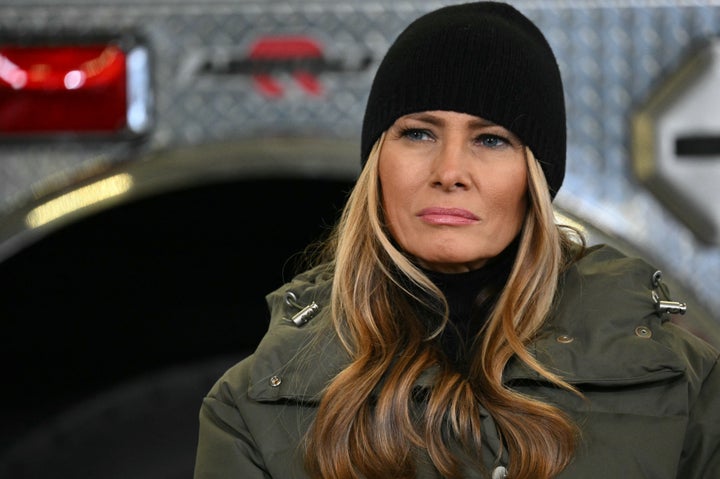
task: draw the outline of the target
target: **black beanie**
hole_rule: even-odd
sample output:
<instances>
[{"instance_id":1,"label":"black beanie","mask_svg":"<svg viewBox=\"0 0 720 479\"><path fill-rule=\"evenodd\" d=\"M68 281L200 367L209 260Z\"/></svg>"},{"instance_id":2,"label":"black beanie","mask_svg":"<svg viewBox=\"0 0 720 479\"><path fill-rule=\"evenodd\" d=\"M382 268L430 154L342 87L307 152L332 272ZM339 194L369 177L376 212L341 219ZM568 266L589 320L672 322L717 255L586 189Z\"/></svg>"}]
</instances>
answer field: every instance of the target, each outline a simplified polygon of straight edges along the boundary
<instances>
[{"instance_id":1,"label":"black beanie","mask_svg":"<svg viewBox=\"0 0 720 479\"><path fill-rule=\"evenodd\" d=\"M530 148L542 167L553 199L564 179L566 155L566 121L562 80L556 58L542 32L526 17L512 6L498 2L475 2L444 7L421 16L409 25L392 44L378 68L371 89L364 116L361 141L362 164L364 165L376 140L401 116L422 111L443 110L465 113L484 118L504 127L515 134Z\"/></svg>"}]
</instances>

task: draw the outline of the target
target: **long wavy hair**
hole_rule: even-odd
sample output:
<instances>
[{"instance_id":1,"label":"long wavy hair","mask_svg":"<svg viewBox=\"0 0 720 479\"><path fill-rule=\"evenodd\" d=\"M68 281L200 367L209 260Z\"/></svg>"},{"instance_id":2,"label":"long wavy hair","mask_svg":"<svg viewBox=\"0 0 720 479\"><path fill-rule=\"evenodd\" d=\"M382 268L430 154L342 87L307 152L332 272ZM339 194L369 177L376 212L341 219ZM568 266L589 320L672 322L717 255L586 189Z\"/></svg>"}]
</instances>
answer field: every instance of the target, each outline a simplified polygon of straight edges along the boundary
<instances>
[{"instance_id":1,"label":"long wavy hair","mask_svg":"<svg viewBox=\"0 0 720 479\"><path fill-rule=\"evenodd\" d=\"M440 291L390 237L384 219L378 175L379 152L384 139L383 134L374 147L323 250L323 260L334 263L334 281L331 300L335 331L352 358L351 363L327 385L305 442L305 466L311 477L330 479L413 479L418 452L425 451L444 478L459 478L466 460L471 457L477 467L483 467L479 453L485 432L481 427L480 404L493 418L509 456L508 477L542 479L552 477L565 468L574 454L578 429L569 417L553 405L520 393L503 384L503 372L511 359L516 358L556 386L577 393L571 385L539 363L526 347L540 329L552 307L561 270L571 263L583 241L579 232L557 225L544 174L530 150L525 148L528 172L528 207L520 235L517 255L506 283L479 334L468 372L462 373L444 360L432 338L440 334L448 321L448 306ZM438 327L428 329L428 321L418 314L417 302L433 297L442 307L443 320ZM413 406L416 382L423 372L435 368L437 374L420 411ZM460 459L450 443L460 446L464 460Z\"/></svg>"}]
</instances>

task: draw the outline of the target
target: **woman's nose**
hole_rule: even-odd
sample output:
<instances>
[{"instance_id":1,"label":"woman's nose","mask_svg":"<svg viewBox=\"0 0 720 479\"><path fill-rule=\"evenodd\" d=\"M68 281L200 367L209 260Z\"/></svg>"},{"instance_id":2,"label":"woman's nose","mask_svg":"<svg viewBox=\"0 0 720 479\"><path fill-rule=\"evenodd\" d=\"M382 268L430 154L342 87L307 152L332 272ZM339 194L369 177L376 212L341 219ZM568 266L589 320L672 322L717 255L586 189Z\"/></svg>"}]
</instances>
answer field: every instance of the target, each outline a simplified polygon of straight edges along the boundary
<instances>
[{"instance_id":1,"label":"woman's nose","mask_svg":"<svg viewBox=\"0 0 720 479\"><path fill-rule=\"evenodd\" d=\"M467 159L468 153L463 145L456 142L447 142L442 144L434 163L433 184L438 187L447 188L464 188L470 185Z\"/></svg>"}]
</instances>

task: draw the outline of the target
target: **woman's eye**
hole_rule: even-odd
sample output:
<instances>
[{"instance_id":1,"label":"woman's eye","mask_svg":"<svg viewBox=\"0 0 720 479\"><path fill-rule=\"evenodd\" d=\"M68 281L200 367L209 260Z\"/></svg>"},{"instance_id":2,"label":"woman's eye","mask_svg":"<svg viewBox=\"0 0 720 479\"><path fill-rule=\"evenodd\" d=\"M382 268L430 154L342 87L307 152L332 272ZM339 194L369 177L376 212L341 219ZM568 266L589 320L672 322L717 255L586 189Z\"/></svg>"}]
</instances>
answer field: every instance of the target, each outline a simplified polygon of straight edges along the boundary
<instances>
[{"instance_id":1,"label":"woman's eye","mask_svg":"<svg viewBox=\"0 0 720 479\"><path fill-rule=\"evenodd\" d=\"M506 146L510 144L508 140L499 136L495 135L487 134L479 136L477 141L484 146L491 148L497 148Z\"/></svg>"},{"instance_id":2,"label":"woman's eye","mask_svg":"<svg viewBox=\"0 0 720 479\"><path fill-rule=\"evenodd\" d=\"M417 129L406 129L402 131L402 137L404 137L414 141L419 141L432 139L432 137L427 130Z\"/></svg>"}]
</instances>

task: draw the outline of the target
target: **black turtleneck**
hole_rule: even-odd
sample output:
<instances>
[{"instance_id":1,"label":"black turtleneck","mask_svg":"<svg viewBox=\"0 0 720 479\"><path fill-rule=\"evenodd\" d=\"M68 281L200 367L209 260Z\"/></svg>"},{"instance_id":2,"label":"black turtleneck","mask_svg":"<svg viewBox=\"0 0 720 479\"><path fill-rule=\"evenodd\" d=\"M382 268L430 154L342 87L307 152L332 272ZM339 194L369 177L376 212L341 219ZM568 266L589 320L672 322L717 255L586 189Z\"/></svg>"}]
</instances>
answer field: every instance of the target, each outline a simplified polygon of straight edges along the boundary
<instances>
[{"instance_id":1,"label":"black turtleneck","mask_svg":"<svg viewBox=\"0 0 720 479\"><path fill-rule=\"evenodd\" d=\"M500 291L505 285L517 253L517 240L514 240L505 250L478 269L460 273L442 273L434 271L424 270L427 275L444 294L449 306L449 316L450 322L440 338L440 342L445 355L458 366L464 369L466 365L470 347L474 337L485 323Z\"/></svg>"}]
</instances>

